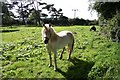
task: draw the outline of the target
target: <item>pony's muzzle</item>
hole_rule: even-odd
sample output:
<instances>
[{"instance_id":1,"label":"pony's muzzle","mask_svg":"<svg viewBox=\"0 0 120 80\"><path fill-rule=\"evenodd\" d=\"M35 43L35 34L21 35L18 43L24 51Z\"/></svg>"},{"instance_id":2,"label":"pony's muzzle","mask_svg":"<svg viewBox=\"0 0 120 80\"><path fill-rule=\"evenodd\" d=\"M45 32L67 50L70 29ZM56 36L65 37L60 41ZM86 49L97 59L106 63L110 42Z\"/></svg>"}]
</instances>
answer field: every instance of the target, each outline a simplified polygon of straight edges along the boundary
<instances>
[{"instance_id":1,"label":"pony's muzzle","mask_svg":"<svg viewBox=\"0 0 120 80\"><path fill-rule=\"evenodd\" d=\"M47 37L46 38L45 36L44 43L47 44L49 40Z\"/></svg>"}]
</instances>

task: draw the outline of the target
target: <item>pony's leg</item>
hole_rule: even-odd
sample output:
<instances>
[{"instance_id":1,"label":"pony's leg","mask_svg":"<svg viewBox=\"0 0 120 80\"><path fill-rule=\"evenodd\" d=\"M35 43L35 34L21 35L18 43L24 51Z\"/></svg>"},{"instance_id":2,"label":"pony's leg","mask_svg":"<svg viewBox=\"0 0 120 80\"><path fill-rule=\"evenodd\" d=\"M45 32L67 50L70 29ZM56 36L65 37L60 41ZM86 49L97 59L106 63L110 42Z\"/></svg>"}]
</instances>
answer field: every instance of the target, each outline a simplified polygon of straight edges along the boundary
<instances>
[{"instance_id":1,"label":"pony's leg","mask_svg":"<svg viewBox=\"0 0 120 80\"><path fill-rule=\"evenodd\" d=\"M56 62L57 51L54 51L54 69L56 72L57 68L57 60Z\"/></svg>"},{"instance_id":2,"label":"pony's leg","mask_svg":"<svg viewBox=\"0 0 120 80\"><path fill-rule=\"evenodd\" d=\"M70 60L71 55L72 51L72 49L68 49L68 55L67 59Z\"/></svg>"},{"instance_id":3,"label":"pony's leg","mask_svg":"<svg viewBox=\"0 0 120 80\"><path fill-rule=\"evenodd\" d=\"M73 50L74 42L73 43L68 45L68 55L67 59L70 60L71 54Z\"/></svg>"},{"instance_id":4,"label":"pony's leg","mask_svg":"<svg viewBox=\"0 0 120 80\"><path fill-rule=\"evenodd\" d=\"M71 54L73 50L74 42L74 36L73 39L72 44L70 44L72 43L68 44L68 58L66 59L70 60Z\"/></svg>"},{"instance_id":5,"label":"pony's leg","mask_svg":"<svg viewBox=\"0 0 120 80\"><path fill-rule=\"evenodd\" d=\"M60 53L60 58L61 60L63 56L62 56L64 52L65 48L66 47L64 47L61 54Z\"/></svg>"},{"instance_id":6,"label":"pony's leg","mask_svg":"<svg viewBox=\"0 0 120 80\"><path fill-rule=\"evenodd\" d=\"M50 63L49 61L49 67L53 66L52 65L52 61L51 52L49 49L48 51Z\"/></svg>"}]
</instances>

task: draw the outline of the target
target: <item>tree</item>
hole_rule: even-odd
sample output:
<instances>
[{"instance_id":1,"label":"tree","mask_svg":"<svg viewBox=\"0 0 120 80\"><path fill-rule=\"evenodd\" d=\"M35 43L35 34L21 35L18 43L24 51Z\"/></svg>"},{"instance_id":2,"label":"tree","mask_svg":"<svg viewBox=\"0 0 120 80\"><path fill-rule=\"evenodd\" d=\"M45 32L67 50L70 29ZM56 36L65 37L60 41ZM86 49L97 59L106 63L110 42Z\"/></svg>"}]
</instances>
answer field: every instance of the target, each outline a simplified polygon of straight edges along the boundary
<instances>
[{"instance_id":1,"label":"tree","mask_svg":"<svg viewBox=\"0 0 120 80\"><path fill-rule=\"evenodd\" d=\"M34 19L36 22L35 21L36 25L38 25L36 24L41 25L42 18L41 20L42 12L41 14L42 10L42 7L39 6L46 5L48 4L40 1L42 0L34 0L36 1L32 0L33 4L33 11Z\"/></svg>"},{"instance_id":2,"label":"tree","mask_svg":"<svg viewBox=\"0 0 120 80\"><path fill-rule=\"evenodd\" d=\"M99 14L99 24L101 28L101 32L104 33L105 33L105 34L108 38L112 38L113 40L113 37L116 38L115 36L119 34L116 33L120 33L120 32L118 32L120 28L120 1L116 2L97 2L97 1L90 7L92 10L96 10ZM119 40L120 42L120 36L117 36Z\"/></svg>"},{"instance_id":3,"label":"tree","mask_svg":"<svg viewBox=\"0 0 120 80\"><path fill-rule=\"evenodd\" d=\"M54 4L51 4L47 5L41 9L46 9L50 12L48 13L52 15L50 16L55 20L56 20L62 16L63 16L62 9L61 8L57 10L54 6Z\"/></svg>"},{"instance_id":4,"label":"tree","mask_svg":"<svg viewBox=\"0 0 120 80\"><path fill-rule=\"evenodd\" d=\"M30 24L41 25L41 24L43 20L43 19L47 19L48 15L50 14L53 19L53 22L60 18L62 16L63 16L62 10L61 8L57 10L54 6L54 4L48 4L44 2L41 2L41 0L10 0L11 2L5 6L2 7L5 7L5 8L3 8L4 12L5 13L9 16L9 20L10 18L15 19L14 21L14 23L16 19L20 19L17 21L22 22L19 24L27 25L25 24ZM49 14L44 13L43 10L43 9L47 9L48 13ZM4 15L4 19L8 19L8 17ZM17 13L19 14L15 16L14 14L13 16L13 13ZM7 10L6 8L6 7L9 8Z\"/></svg>"},{"instance_id":5,"label":"tree","mask_svg":"<svg viewBox=\"0 0 120 80\"><path fill-rule=\"evenodd\" d=\"M29 18L29 20L34 20L34 21L36 25L40 25L41 23L41 15L42 9L39 7L42 5L46 5L46 3L42 3L41 0L17 0L19 1L14 1L12 2L14 6L18 7L14 9L18 10L17 11L17 12L19 15L18 16L20 21L22 18L22 24L27 24Z\"/></svg>"},{"instance_id":6,"label":"tree","mask_svg":"<svg viewBox=\"0 0 120 80\"><path fill-rule=\"evenodd\" d=\"M117 13L115 12L120 10L120 4L119 6L120 2L95 2L92 8L93 9L94 9L102 16L106 19L111 19L109 18L115 17L113 16Z\"/></svg>"},{"instance_id":7,"label":"tree","mask_svg":"<svg viewBox=\"0 0 120 80\"><path fill-rule=\"evenodd\" d=\"M13 19L14 15L10 10L14 7L14 6L10 4L7 2L1 2L2 8L2 14L3 12L2 20L2 24L5 25L11 26L12 24Z\"/></svg>"},{"instance_id":8,"label":"tree","mask_svg":"<svg viewBox=\"0 0 120 80\"><path fill-rule=\"evenodd\" d=\"M51 14L52 12L51 16L54 17L52 18L56 20L62 16L63 16L62 10L61 7L58 11L57 9L53 7L51 10Z\"/></svg>"},{"instance_id":9,"label":"tree","mask_svg":"<svg viewBox=\"0 0 120 80\"><path fill-rule=\"evenodd\" d=\"M21 18L22 20L22 24L26 24L26 22L31 10L29 7L32 3L33 5L33 2L29 2L28 0L19 0L21 1L16 1L12 2L14 6L18 6L17 7L16 9L19 14L18 16L20 20Z\"/></svg>"}]
</instances>

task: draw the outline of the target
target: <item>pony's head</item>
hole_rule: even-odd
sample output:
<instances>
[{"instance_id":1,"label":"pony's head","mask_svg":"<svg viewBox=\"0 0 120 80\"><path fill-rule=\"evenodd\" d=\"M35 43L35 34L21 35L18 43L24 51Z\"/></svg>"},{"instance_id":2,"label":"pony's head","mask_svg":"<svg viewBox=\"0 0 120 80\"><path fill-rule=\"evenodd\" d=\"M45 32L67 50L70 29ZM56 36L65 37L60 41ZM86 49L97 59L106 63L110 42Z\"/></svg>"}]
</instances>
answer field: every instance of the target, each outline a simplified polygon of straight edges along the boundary
<instances>
[{"instance_id":1,"label":"pony's head","mask_svg":"<svg viewBox=\"0 0 120 80\"><path fill-rule=\"evenodd\" d=\"M43 24L42 37L45 44L47 44L49 41L52 35L52 34L54 31L51 25L52 24Z\"/></svg>"}]
</instances>

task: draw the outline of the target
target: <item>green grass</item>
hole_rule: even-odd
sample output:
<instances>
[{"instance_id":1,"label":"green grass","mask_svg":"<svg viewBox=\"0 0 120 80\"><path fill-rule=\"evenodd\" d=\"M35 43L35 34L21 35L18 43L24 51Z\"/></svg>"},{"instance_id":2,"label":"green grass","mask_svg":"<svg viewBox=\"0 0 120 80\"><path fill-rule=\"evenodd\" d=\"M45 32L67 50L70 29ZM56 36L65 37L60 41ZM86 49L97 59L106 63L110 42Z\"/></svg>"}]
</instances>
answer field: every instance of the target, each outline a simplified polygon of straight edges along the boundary
<instances>
[{"instance_id":1,"label":"green grass","mask_svg":"<svg viewBox=\"0 0 120 80\"><path fill-rule=\"evenodd\" d=\"M0 54L1 60L1 64L2 68L0 68L1 75L2 79L5 78L62 78L69 79L74 78L78 79L79 78L87 80L88 79L93 80L104 79L115 80L120 78L120 67L119 69L120 63L120 44L118 43L112 42L103 37L99 34L99 28L97 25L97 32L90 32L89 30L89 26L81 26L61 27L54 27L57 33L58 32L64 30L69 30L73 32L77 32L77 34L74 34L75 40L74 50L72 54L72 59L71 61L67 61L67 51L66 49L63 55L64 55L62 60L59 59L59 54L61 50L58 51L57 64L59 69L56 73L53 68L54 67L49 68L48 66L49 62L48 54L45 47L41 37L41 28L39 27L24 27L20 26L20 27L11 28L3 27L5 28L0 28L3 32L4 33L0 33L1 36L2 34L2 42L0 50L1 56ZM53 53L52 56L53 58Z\"/></svg>"}]
</instances>

